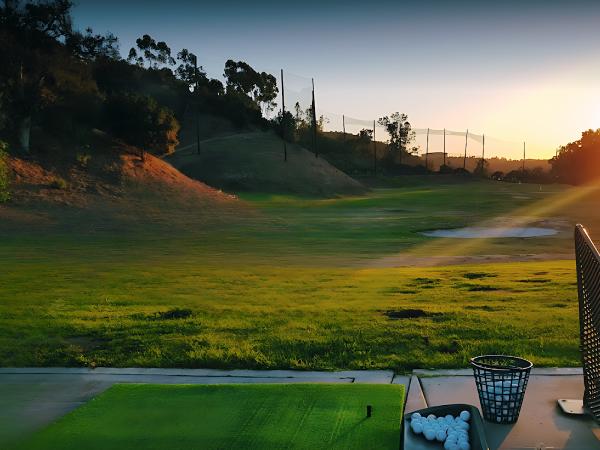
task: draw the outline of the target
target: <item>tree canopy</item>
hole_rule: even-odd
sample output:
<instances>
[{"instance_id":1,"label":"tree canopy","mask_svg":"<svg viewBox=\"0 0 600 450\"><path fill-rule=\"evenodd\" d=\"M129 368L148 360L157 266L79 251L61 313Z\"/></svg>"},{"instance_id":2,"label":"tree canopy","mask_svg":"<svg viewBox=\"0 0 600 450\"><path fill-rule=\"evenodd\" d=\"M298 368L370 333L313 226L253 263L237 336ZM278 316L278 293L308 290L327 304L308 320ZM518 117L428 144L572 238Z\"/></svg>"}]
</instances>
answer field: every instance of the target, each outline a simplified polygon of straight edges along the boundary
<instances>
[{"instance_id":1,"label":"tree canopy","mask_svg":"<svg viewBox=\"0 0 600 450\"><path fill-rule=\"evenodd\" d=\"M581 184L593 181L600 177L600 129L594 130L591 129L583 132L580 139L562 146L558 150L556 156L550 160L552 167L551 173L557 181L573 184Z\"/></svg>"}]
</instances>

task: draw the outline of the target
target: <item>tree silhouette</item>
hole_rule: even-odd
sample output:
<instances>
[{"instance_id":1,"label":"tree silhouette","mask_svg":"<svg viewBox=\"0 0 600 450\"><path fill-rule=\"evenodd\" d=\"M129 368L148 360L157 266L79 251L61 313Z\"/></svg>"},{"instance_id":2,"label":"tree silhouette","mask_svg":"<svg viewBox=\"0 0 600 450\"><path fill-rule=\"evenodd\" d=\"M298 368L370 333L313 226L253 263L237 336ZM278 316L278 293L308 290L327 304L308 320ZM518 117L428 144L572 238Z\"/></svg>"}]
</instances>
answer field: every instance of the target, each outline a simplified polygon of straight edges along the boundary
<instances>
[{"instance_id":1,"label":"tree silhouette","mask_svg":"<svg viewBox=\"0 0 600 450\"><path fill-rule=\"evenodd\" d=\"M388 147L392 153L398 155L401 163L402 163L403 153L410 154L414 153L418 148L409 146L414 142L415 134L410 125L407 114L396 112L389 116L385 116L379 119L378 118L378 123L385 128L390 137L389 140Z\"/></svg>"},{"instance_id":2,"label":"tree silhouette","mask_svg":"<svg viewBox=\"0 0 600 450\"><path fill-rule=\"evenodd\" d=\"M171 50L164 41L155 41L150 35L146 34L136 40L137 49L133 47L130 49L127 60L140 66L143 66L146 62L149 68L158 69L162 66L168 65L171 66L175 64L175 60L171 55Z\"/></svg>"},{"instance_id":3,"label":"tree silhouette","mask_svg":"<svg viewBox=\"0 0 600 450\"><path fill-rule=\"evenodd\" d=\"M272 75L265 72L256 72L250 65L243 61L239 61L227 60L225 64L224 73L226 80L227 92L239 94L247 96L251 98L256 106L265 110L271 110L276 106L274 101L279 91L277 85L276 78Z\"/></svg>"}]
</instances>

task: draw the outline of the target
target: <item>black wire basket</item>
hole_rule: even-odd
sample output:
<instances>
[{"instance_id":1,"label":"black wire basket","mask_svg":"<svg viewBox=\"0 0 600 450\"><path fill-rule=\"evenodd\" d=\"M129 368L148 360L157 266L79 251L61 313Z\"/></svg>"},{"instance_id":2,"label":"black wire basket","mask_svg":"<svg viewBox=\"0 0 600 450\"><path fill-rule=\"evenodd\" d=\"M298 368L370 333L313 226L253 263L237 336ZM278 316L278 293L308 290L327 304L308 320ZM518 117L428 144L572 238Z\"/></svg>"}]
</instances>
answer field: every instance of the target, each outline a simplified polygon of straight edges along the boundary
<instances>
[{"instance_id":1,"label":"black wire basket","mask_svg":"<svg viewBox=\"0 0 600 450\"><path fill-rule=\"evenodd\" d=\"M518 419L528 381L530 371L533 365L530 361L517 357L501 355L484 355L471 358L470 362L473 368L475 380L482 410L485 420L496 423L505 424L515 423Z\"/></svg>"}]
</instances>

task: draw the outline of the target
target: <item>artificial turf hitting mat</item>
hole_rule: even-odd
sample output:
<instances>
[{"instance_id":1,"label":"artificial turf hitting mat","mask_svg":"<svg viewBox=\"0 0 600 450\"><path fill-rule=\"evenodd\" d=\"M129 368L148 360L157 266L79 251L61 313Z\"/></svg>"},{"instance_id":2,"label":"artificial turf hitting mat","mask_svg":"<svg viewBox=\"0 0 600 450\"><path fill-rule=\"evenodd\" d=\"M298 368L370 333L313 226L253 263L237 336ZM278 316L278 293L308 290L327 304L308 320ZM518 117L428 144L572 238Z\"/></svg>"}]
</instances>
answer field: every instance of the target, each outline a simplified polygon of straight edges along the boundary
<instances>
[{"instance_id":1,"label":"artificial turf hitting mat","mask_svg":"<svg viewBox=\"0 0 600 450\"><path fill-rule=\"evenodd\" d=\"M399 449L400 427L403 409L404 385L332 384L185 385L158 385L124 384L115 386L35 435L21 448L28 449L94 450L129 449L191 450L196 449L277 449L282 448L309 449ZM372 416L367 418L367 405L372 405Z\"/></svg>"}]
</instances>

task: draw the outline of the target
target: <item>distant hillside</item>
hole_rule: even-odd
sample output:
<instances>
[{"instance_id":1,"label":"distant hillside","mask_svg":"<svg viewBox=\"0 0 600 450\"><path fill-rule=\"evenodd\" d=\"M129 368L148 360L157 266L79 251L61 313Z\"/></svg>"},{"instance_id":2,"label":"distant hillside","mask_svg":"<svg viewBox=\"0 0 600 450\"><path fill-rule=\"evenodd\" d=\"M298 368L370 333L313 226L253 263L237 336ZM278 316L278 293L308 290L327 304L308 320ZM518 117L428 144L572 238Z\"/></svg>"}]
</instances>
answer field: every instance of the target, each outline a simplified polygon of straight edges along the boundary
<instances>
[{"instance_id":1,"label":"distant hillside","mask_svg":"<svg viewBox=\"0 0 600 450\"><path fill-rule=\"evenodd\" d=\"M73 158L65 156L60 160L44 158L40 156L26 160L14 157L9 158L12 198L8 203L0 205L0 229L18 229L24 225L31 227L54 227L84 231L115 229L143 230L149 226L162 225L169 227L197 227L210 222L228 221L231 216L252 215L250 207L233 196L223 193L200 182L189 178L164 161L148 154L141 160L138 149L111 140L107 137L97 136L88 153L80 154Z\"/></svg>"},{"instance_id":2,"label":"distant hillside","mask_svg":"<svg viewBox=\"0 0 600 450\"><path fill-rule=\"evenodd\" d=\"M165 159L187 176L231 192L243 191L289 193L306 195L329 196L363 193L366 189L361 184L330 164L324 158L316 158L313 153L295 144L287 144L288 160L284 162L283 140L271 133L257 131L209 139L201 142L201 153L197 154L195 144L188 144Z\"/></svg>"}]
</instances>

